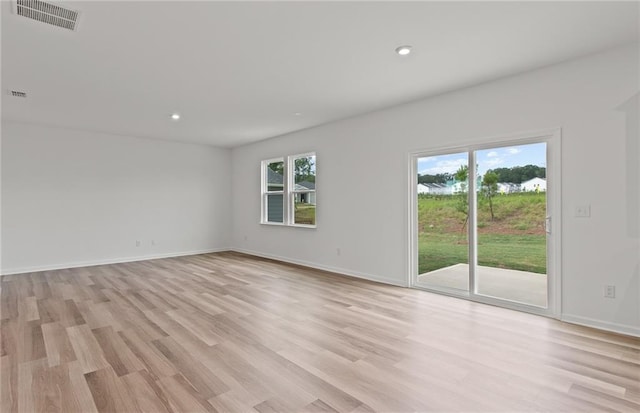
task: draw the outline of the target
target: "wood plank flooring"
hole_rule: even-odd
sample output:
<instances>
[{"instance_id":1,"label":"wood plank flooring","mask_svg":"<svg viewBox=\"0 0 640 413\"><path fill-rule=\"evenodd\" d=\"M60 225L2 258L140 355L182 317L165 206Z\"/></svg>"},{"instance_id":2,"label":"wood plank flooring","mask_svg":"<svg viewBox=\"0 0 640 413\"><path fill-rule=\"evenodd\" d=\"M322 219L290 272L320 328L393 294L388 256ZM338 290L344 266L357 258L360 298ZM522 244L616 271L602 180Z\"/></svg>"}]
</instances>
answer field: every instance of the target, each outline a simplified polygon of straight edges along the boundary
<instances>
[{"instance_id":1,"label":"wood plank flooring","mask_svg":"<svg viewBox=\"0 0 640 413\"><path fill-rule=\"evenodd\" d=\"M389 286L234 253L220 253L186 257L6 276L1 280L1 412L259 412L564 411L640 411L640 339L617 335L530 315L419 291Z\"/></svg>"}]
</instances>

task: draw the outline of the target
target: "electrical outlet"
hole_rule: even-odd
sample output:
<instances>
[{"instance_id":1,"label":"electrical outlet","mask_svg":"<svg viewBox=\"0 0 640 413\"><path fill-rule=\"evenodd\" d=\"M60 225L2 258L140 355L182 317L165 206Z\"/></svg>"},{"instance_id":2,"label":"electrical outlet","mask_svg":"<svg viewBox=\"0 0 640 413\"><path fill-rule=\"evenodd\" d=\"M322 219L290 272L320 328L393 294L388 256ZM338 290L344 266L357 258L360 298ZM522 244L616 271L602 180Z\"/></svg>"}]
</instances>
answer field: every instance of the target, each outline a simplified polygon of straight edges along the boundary
<instances>
[{"instance_id":1,"label":"electrical outlet","mask_svg":"<svg viewBox=\"0 0 640 413\"><path fill-rule=\"evenodd\" d=\"M341 250L340 248L336 248L336 253L339 257L341 254Z\"/></svg>"},{"instance_id":2,"label":"electrical outlet","mask_svg":"<svg viewBox=\"0 0 640 413\"><path fill-rule=\"evenodd\" d=\"M606 285L604 288L604 297L607 298L615 298L615 286L611 285Z\"/></svg>"},{"instance_id":3,"label":"electrical outlet","mask_svg":"<svg viewBox=\"0 0 640 413\"><path fill-rule=\"evenodd\" d=\"M136 247L140 247L141 245L141 241L137 240L136 241Z\"/></svg>"},{"instance_id":4,"label":"electrical outlet","mask_svg":"<svg viewBox=\"0 0 640 413\"><path fill-rule=\"evenodd\" d=\"M154 246L156 245L156 241L155 240L151 240L151 245Z\"/></svg>"},{"instance_id":5,"label":"electrical outlet","mask_svg":"<svg viewBox=\"0 0 640 413\"><path fill-rule=\"evenodd\" d=\"M575 217L579 217L586 218L590 217L590 205L580 205L575 207Z\"/></svg>"}]
</instances>

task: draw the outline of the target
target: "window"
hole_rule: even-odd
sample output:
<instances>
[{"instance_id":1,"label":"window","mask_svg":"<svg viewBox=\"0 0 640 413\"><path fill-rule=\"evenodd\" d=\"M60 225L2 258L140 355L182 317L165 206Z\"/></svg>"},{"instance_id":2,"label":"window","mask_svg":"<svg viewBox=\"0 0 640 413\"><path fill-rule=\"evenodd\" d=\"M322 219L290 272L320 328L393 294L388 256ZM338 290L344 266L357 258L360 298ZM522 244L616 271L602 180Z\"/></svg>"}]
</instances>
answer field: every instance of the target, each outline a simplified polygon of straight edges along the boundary
<instances>
[{"instance_id":1,"label":"window","mask_svg":"<svg viewBox=\"0 0 640 413\"><path fill-rule=\"evenodd\" d=\"M277 224L293 226L316 227L316 153L307 153L287 157L268 160L262 161L262 209L261 223L268 224Z\"/></svg>"},{"instance_id":2,"label":"window","mask_svg":"<svg viewBox=\"0 0 640 413\"><path fill-rule=\"evenodd\" d=\"M292 220L293 224L308 225L316 225L316 192L315 187L316 169L315 154L306 154L290 157L290 170L292 173L290 179L293 184L289 194L289 203L292 214Z\"/></svg>"},{"instance_id":3,"label":"window","mask_svg":"<svg viewBox=\"0 0 640 413\"><path fill-rule=\"evenodd\" d=\"M263 222L276 223L284 223L284 159L277 159L263 162Z\"/></svg>"}]
</instances>

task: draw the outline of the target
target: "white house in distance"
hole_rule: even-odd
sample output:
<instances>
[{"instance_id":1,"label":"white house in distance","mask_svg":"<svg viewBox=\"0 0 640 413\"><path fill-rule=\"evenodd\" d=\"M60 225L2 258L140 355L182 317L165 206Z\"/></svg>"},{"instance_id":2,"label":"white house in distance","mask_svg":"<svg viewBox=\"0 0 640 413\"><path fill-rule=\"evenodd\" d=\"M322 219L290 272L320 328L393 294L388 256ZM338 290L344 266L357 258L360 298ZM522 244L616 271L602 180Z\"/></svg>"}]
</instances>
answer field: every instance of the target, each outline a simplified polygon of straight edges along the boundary
<instances>
[{"instance_id":1,"label":"white house in distance","mask_svg":"<svg viewBox=\"0 0 640 413\"><path fill-rule=\"evenodd\" d=\"M546 179L537 177L521 183L521 190L525 192L538 191L546 192Z\"/></svg>"},{"instance_id":2,"label":"white house in distance","mask_svg":"<svg viewBox=\"0 0 640 413\"><path fill-rule=\"evenodd\" d=\"M304 181L300 183L295 184L295 191L306 191L304 192L297 192L295 196L296 202L309 204L313 205L317 204L316 203L315 182Z\"/></svg>"},{"instance_id":3,"label":"white house in distance","mask_svg":"<svg viewBox=\"0 0 640 413\"><path fill-rule=\"evenodd\" d=\"M503 194L507 194L516 192L520 192L520 185L512 183L508 183L500 182L497 184L498 188L498 193Z\"/></svg>"},{"instance_id":4,"label":"white house in distance","mask_svg":"<svg viewBox=\"0 0 640 413\"><path fill-rule=\"evenodd\" d=\"M449 195L467 192L468 186L468 182L457 182L451 181L446 184L434 183L421 183L417 184L417 194L443 195ZM504 182L497 183L497 193L504 194L514 193L522 191L535 191L537 187L541 191L546 191L546 180L538 178L526 182L531 182L530 188L527 189L519 184ZM482 186L480 179L478 179L476 189L480 192ZM535 181L540 180L541 182Z\"/></svg>"},{"instance_id":5,"label":"white house in distance","mask_svg":"<svg viewBox=\"0 0 640 413\"><path fill-rule=\"evenodd\" d=\"M417 193L420 194L443 195L452 195L452 186L450 185L439 183L419 183L417 186Z\"/></svg>"},{"instance_id":6,"label":"white house in distance","mask_svg":"<svg viewBox=\"0 0 640 413\"><path fill-rule=\"evenodd\" d=\"M455 182L452 186L452 193L456 194L460 193L467 192L468 188L468 183L466 182Z\"/></svg>"}]
</instances>

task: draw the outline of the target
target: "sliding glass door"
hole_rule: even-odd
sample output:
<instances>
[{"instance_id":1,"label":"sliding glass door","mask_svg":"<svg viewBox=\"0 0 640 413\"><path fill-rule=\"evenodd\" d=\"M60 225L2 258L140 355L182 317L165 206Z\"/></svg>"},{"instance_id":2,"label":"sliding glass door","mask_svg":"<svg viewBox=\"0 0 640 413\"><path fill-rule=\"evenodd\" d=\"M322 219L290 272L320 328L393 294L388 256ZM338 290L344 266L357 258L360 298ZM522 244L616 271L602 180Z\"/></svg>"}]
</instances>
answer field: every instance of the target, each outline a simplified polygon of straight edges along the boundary
<instances>
[{"instance_id":1,"label":"sliding glass door","mask_svg":"<svg viewBox=\"0 0 640 413\"><path fill-rule=\"evenodd\" d=\"M557 244L557 235L551 226L553 205L557 204L554 172L559 168L549 168L554 134L523 140L475 146L456 150L412 154L412 245L412 284L416 287L491 303L541 313L553 314L551 298L555 297L556 289L552 281L555 264L553 246Z\"/></svg>"}]
</instances>

